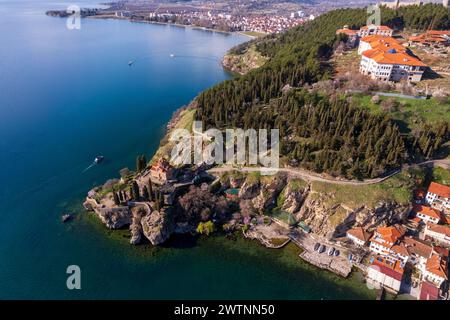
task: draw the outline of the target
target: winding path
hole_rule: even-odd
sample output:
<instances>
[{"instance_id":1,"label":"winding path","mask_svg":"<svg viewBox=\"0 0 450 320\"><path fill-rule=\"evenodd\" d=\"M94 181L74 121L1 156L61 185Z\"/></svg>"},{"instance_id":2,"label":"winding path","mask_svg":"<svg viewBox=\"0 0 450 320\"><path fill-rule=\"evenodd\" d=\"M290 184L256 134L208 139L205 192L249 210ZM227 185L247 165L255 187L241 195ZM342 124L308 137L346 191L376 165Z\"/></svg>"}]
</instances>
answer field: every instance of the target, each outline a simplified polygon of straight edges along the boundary
<instances>
[{"instance_id":1,"label":"winding path","mask_svg":"<svg viewBox=\"0 0 450 320\"><path fill-rule=\"evenodd\" d=\"M358 181L360 180L351 180L342 178L324 177L312 172L306 170L295 168L280 168L275 171L277 172L283 172L293 176L299 177L308 181L315 181L343 185L368 185L380 183L395 175L404 169L415 166L422 166L431 164L443 166L449 169L450 165L450 159L442 159L440 160L431 160L416 164L407 165L403 165L402 168L394 171L385 176L377 178ZM262 172L264 171L269 172L270 168L258 167L243 167L239 168L230 166L224 166L220 167L215 167L206 171L211 174L216 174L234 171L247 172Z\"/></svg>"}]
</instances>

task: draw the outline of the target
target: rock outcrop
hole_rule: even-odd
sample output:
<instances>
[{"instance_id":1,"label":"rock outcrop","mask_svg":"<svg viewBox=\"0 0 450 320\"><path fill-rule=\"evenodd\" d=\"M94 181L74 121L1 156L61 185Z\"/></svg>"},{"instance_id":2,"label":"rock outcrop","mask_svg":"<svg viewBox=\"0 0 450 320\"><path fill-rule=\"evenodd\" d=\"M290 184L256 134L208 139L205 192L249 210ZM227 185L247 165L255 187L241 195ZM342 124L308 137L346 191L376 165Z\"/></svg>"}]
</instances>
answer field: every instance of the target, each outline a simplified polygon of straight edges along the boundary
<instances>
[{"instance_id":1,"label":"rock outcrop","mask_svg":"<svg viewBox=\"0 0 450 320\"><path fill-rule=\"evenodd\" d=\"M141 222L143 214L139 211L137 211L133 213L133 215L132 222L130 226L131 236L130 243L134 245L136 245L140 243L142 238L142 234L143 230Z\"/></svg>"},{"instance_id":2,"label":"rock outcrop","mask_svg":"<svg viewBox=\"0 0 450 320\"><path fill-rule=\"evenodd\" d=\"M329 195L317 193L315 193L307 197L299 212L296 216L296 220L302 220L316 233L331 239L344 236L347 230L355 226L362 226L370 230L372 230L379 226L386 225L390 225L405 219L410 209L408 205L403 205L395 203L381 203L374 208L363 206L356 209L349 208L343 204L338 204L330 205L326 202Z\"/></svg>"},{"instance_id":3,"label":"rock outcrop","mask_svg":"<svg viewBox=\"0 0 450 320\"><path fill-rule=\"evenodd\" d=\"M251 199L255 198L259 193L260 185L259 179L255 179L248 177L247 178L242 185L240 189L238 194L239 198L244 200Z\"/></svg>"},{"instance_id":4,"label":"rock outcrop","mask_svg":"<svg viewBox=\"0 0 450 320\"><path fill-rule=\"evenodd\" d=\"M287 185L283 191L284 199L282 206L281 204L281 209L287 212L294 214L298 212L301 208L302 204L308 193L308 187L295 187L293 182L289 181Z\"/></svg>"},{"instance_id":5,"label":"rock outcrop","mask_svg":"<svg viewBox=\"0 0 450 320\"><path fill-rule=\"evenodd\" d=\"M273 176L262 178L259 185L260 186L259 191L256 197L252 201L254 208L258 210L260 213L264 213L267 210L272 208L276 206L276 201L280 193L285 185L285 177L277 175Z\"/></svg>"},{"instance_id":6,"label":"rock outcrop","mask_svg":"<svg viewBox=\"0 0 450 320\"><path fill-rule=\"evenodd\" d=\"M165 208L160 211L154 211L149 215L144 216L141 220L143 235L154 245L158 245L162 243L167 240L174 231L175 228L172 210L169 208Z\"/></svg>"},{"instance_id":7,"label":"rock outcrop","mask_svg":"<svg viewBox=\"0 0 450 320\"><path fill-rule=\"evenodd\" d=\"M128 207L115 207L113 208L99 208L95 210L95 211L101 220L108 228L113 229L117 229L127 225L131 224L132 220L132 213Z\"/></svg>"}]
</instances>

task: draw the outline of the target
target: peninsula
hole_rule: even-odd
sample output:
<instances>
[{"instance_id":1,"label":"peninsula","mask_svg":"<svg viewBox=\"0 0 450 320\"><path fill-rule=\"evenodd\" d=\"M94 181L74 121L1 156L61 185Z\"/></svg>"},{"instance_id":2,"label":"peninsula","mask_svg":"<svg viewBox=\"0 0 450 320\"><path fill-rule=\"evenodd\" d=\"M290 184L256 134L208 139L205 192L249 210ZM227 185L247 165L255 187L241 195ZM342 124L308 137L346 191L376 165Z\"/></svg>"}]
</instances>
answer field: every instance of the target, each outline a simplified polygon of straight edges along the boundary
<instances>
[{"instance_id":1,"label":"peninsula","mask_svg":"<svg viewBox=\"0 0 450 320\"><path fill-rule=\"evenodd\" d=\"M218 231L230 236L240 231L247 238L256 239L269 248L276 249L292 242L302 248L301 258L319 267L347 277L354 267L360 269L372 285L395 294L406 293L418 299L448 299L448 254L450 231L450 161L448 157L450 106L448 94L439 90L442 84L433 89L432 68L424 70L424 81L431 83L426 89L411 81L384 81L351 71L348 57L355 61L356 48L355 39L337 30L345 25L347 30L365 30L365 9L343 9L329 12L278 35L259 38L232 49L223 64L240 75L203 92L186 107L177 111L167 126L167 134L158 150L148 163L145 156L138 156L135 170L122 169L119 179L113 179L89 191L84 206L95 213L108 228L115 229L129 226L131 244L161 245L174 233L209 235ZM276 175L263 176L252 166L173 165L169 162L172 146L169 138L174 129L192 129L192 122L200 118L206 128L278 128L282 137L280 169ZM414 6L393 10L382 7L383 25L404 37L413 30L427 30L432 20L436 29L449 29L450 10L440 5L430 4L419 8ZM426 99L416 99L416 95L424 95Z\"/></svg>"}]
</instances>

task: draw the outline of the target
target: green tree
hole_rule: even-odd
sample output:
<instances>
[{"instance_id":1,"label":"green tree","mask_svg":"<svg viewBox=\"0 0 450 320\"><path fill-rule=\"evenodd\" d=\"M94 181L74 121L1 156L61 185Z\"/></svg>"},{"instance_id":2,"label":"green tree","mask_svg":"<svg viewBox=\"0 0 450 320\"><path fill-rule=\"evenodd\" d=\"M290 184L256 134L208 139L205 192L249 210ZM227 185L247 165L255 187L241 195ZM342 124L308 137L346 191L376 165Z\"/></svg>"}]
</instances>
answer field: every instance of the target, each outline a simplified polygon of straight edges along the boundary
<instances>
[{"instance_id":1,"label":"green tree","mask_svg":"<svg viewBox=\"0 0 450 320\"><path fill-rule=\"evenodd\" d=\"M210 235L211 234L215 231L215 227L214 223L210 220L206 222L200 222L197 227L196 231L200 234Z\"/></svg>"}]
</instances>

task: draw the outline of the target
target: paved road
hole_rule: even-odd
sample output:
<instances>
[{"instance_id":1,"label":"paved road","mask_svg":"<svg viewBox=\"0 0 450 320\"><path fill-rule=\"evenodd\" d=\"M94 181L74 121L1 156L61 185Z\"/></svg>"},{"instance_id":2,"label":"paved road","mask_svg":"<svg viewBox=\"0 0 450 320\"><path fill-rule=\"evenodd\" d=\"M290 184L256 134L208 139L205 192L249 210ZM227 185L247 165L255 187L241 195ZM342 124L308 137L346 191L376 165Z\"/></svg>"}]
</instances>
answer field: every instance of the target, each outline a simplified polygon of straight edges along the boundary
<instances>
[{"instance_id":1,"label":"paved road","mask_svg":"<svg viewBox=\"0 0 450 320\"><path fill-rule=\"evenodd\" d=\"M326 177L321 176L318 174L305 170L297 168L279 168L276 172L283 172L288 174L292 176L299 177L305 180L310 181L316 181L344 185L367 185L380 183L393 176L401 171L400 169L396 170L385 176L377 178L371 179L361 180L352 180L340 178ZM221 167L216 167L206 171L211 174L229 172L233 171L248 172L254 172L271 171L267 168L250 167L246 167L238 168L230 166L223 166ZM436 164L445 166L450 168L450 159L445 159L441 160L431 160L416 164L410 166L422 166L430 164ZM404 165L402 169L407 169L410 165Z\"/></svg>"}]
</instances>

